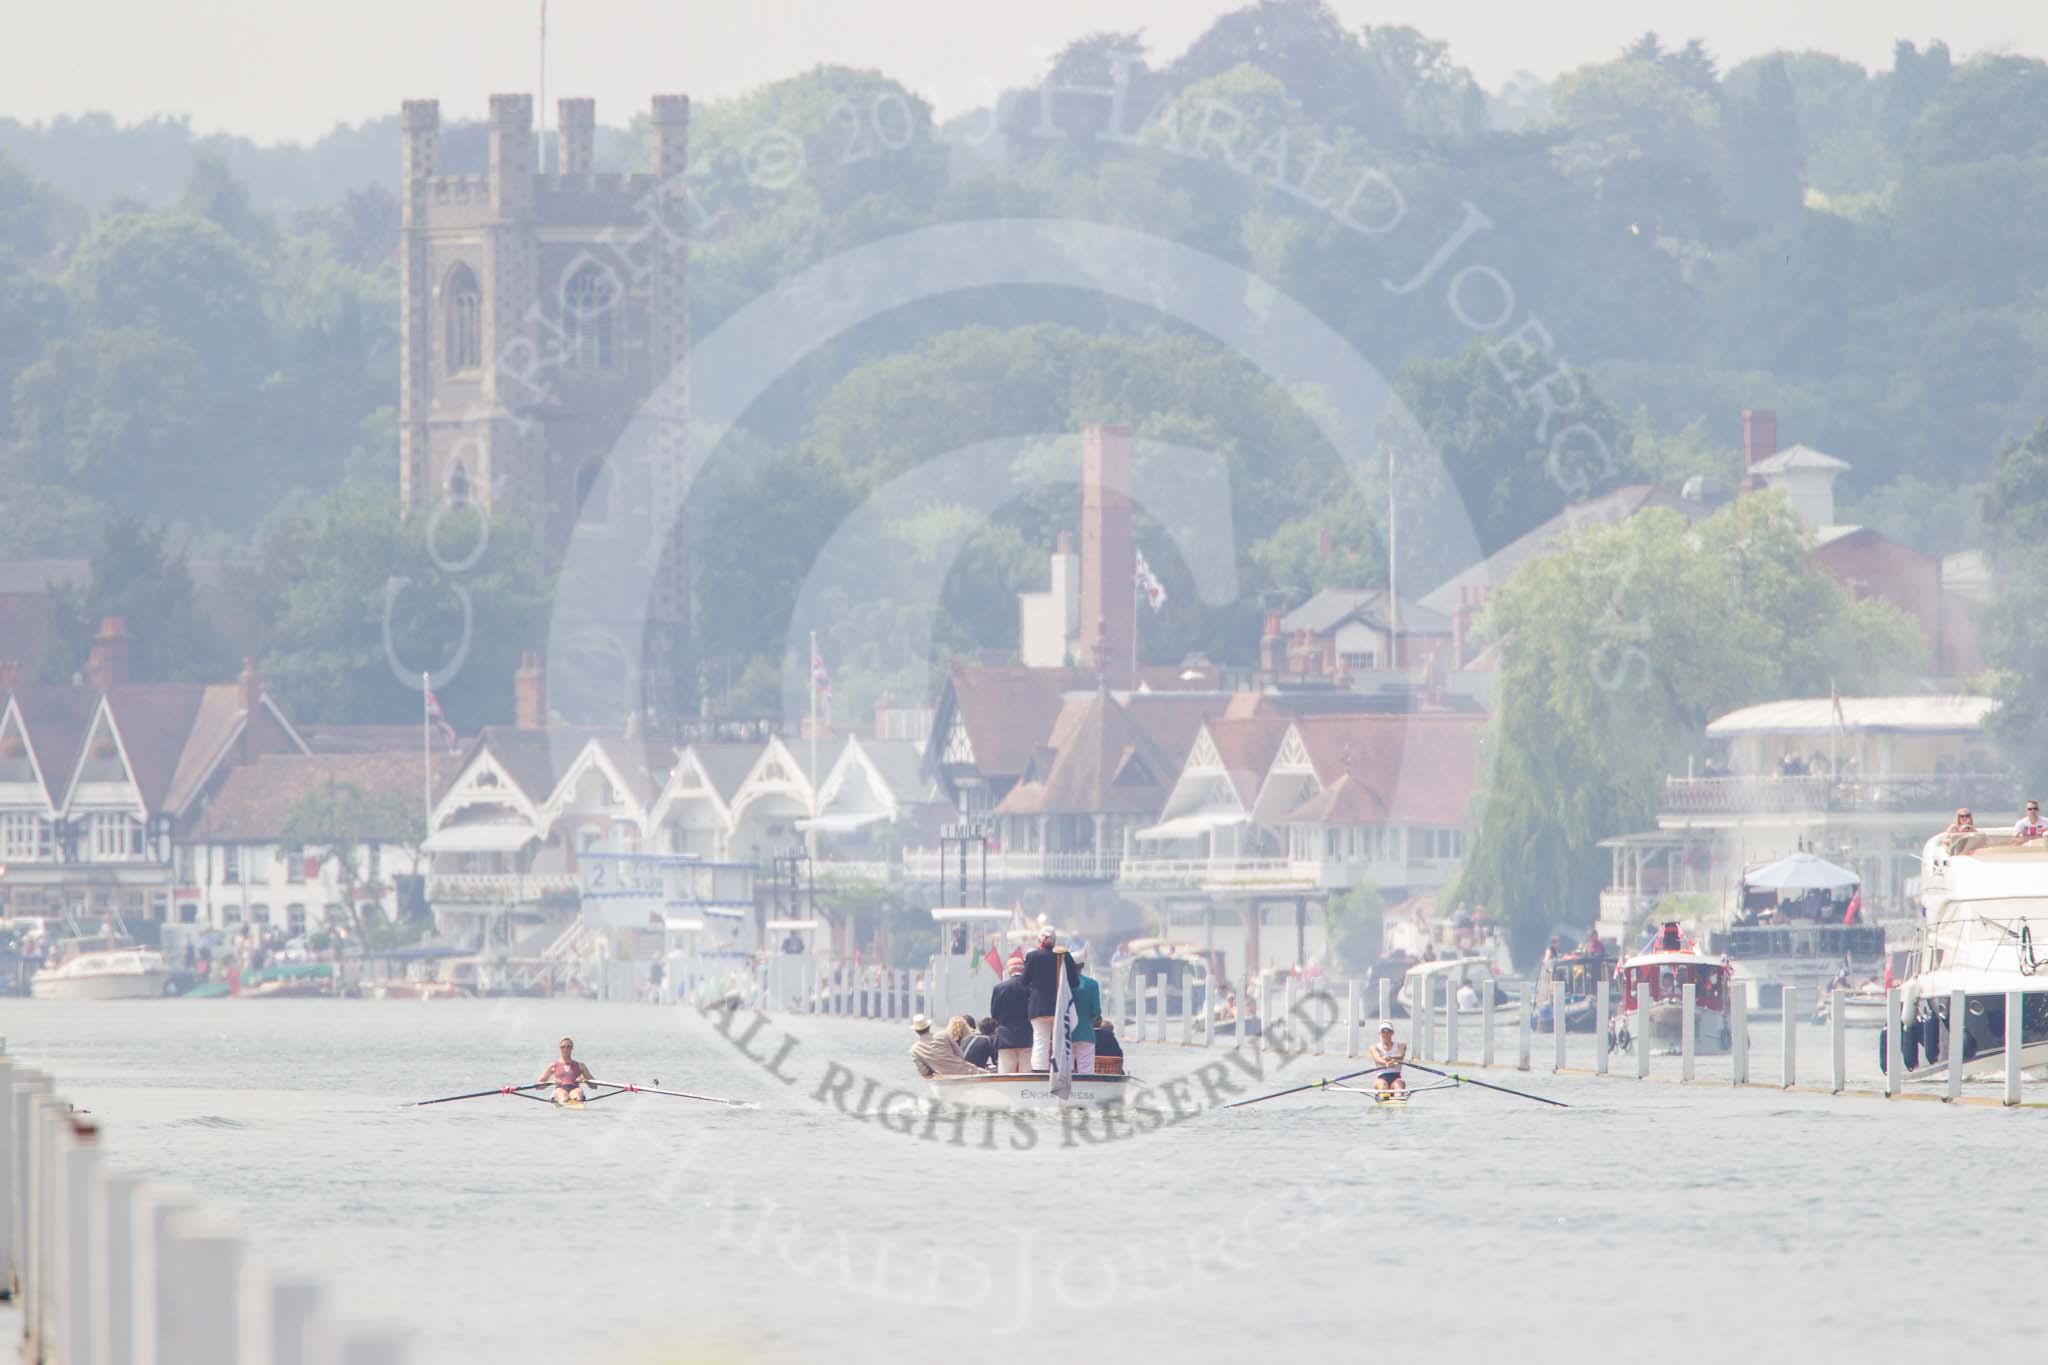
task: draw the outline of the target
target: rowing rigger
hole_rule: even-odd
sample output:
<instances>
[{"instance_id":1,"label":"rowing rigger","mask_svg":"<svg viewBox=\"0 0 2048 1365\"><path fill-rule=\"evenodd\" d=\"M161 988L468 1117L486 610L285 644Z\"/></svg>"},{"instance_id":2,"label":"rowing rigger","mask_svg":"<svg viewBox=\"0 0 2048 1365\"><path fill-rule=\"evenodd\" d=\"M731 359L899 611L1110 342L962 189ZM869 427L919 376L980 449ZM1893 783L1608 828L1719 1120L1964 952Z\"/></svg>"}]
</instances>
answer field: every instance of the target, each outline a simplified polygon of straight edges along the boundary
<instances>
[{"instance_id":1,"label":"rowing rigger","mask_svg":"<svg viewBox=\"0 0 2048 1365\"><path fill-rule=\"evenodd\" d=\"M659 1088L658 1078L649 1084L586 1082L586 1086L597 1093L588 1094L582 1102L589 1104L621 1094L646 1094L721 1104L733 1107L745 1107L749 1102ZM494 1096L511 1096L548 1104L554 1103L553 1098L533 1092L555 1090L554 1082L543 1082L523 1085L507 1085L489 1089L412 1102L406 1107L417 1107Z\"/></svg>"},{"instance_id":2,"label":"rowing rigger","mask_svg":"<svg viewBox=\"0 0 2048 1365\"><path fill-rule=\"evenodd\" d=\"M1233 1102L1222 1107L1240 1107L1306 1091L1331 1089L1378 1095L1409 1095L1464 1085L1474 1086L1556 1107L1571 1107L1564 1102L1475 1079L1469 1076L1442 1071L1406 1059L1403 1066L1439 1077L1440 1081L1426 1086L1400 1091L1382 1091L1343 1084L1348 1081L1384 1069L1378 1065L1330 1079L1321 1079L1267 1094Z\"/></svg>"}]
</instances>

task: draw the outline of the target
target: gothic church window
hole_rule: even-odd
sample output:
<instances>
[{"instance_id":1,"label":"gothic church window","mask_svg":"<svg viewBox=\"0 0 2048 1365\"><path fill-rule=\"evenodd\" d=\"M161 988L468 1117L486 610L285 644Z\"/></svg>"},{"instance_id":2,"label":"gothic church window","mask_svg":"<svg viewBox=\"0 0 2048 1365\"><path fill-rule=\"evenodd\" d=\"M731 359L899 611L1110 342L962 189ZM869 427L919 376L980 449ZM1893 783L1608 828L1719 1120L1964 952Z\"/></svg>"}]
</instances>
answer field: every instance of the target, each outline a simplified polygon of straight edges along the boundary
<instances>
[{"instance_id":1,"label":"gothic church window","mask_svg":"<svg viewBox=\"0 0 2048 1365\"><path fill-rule=\"evenodd\" d=\"M615 288L611 275L594 263L584 265L569 276L563 290L563 326L570 364L579 369L609 369L615 364Z\"/></svg>"},{"instance_id":2,"label":"gothic church window","mask_svg":"<svg viewBox=\"0 0 2048 1365\"><path fill-rule=\"evenodd\" d=\"M446 326L445 349L447 371L451 376L481 367L481 292L475 276L467 265L458 264L450 271L443 289L443 303Z\"/></svg>"}]
</instances>

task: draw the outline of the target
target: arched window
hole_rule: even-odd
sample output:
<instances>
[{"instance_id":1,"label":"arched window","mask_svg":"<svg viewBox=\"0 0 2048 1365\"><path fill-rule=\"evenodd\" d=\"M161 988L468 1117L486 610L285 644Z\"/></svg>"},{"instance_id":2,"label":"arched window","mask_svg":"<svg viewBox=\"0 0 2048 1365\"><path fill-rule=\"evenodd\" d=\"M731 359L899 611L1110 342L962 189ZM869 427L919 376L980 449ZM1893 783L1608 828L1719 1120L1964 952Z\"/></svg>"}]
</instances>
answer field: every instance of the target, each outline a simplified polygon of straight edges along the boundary
<instances>
[{"instance_id":1,"label":"arched window","mask_svg":"<svg viewBox=\"0 0 2048 1365\"><path fill-rule=\"evenodd\" d=\"M569 275L563 289L563 331L570 365L579 369L607 369L613 367L615 352L615 320L617 292L611 275L595 263L587 263Z\"/></svg>"},{"instance_id":2,"label":"arched window","mask_svg":"<svg viewBox=\"0 0 2048 1365\"><path fill-rule=\"evenodd\" d=\"M450 504L456 508L467 507L469 499L469 481L463 464L459 461L454 464L448 480L448 495Z\"/></svg>"},{"instance_id":3,"label":"arched window","mask_svg":"<svg viewBox=\"0 0 2048 1365\"><path fill-rule=\"evenodd\" d=\"M458 264L450 270L443 287L443 308L445 324L445 352L447 373L453 375L480 368L482 354L481 293L476 277L467 265Z\"/></svg>"}]
</instances>

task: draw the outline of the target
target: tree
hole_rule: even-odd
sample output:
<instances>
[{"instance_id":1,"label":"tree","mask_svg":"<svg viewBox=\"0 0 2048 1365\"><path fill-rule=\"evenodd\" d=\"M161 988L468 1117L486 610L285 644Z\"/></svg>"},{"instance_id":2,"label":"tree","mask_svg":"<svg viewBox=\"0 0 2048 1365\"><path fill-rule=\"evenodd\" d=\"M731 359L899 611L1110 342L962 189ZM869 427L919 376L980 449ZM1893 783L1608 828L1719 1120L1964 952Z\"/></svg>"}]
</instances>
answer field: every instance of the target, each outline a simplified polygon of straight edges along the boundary
<instances>
[{"instance_id":1,"label":"tree","mask_svg":"<svg viewBox=\"0 0 2048 1365\"><path fill-rule=\"evenodd\" d=\"M47 346L63 334L68 322L68 300L59 285L34 272L0 244L0 441L13 429L13 390L17 376L40 356Z\"/></svg>"},{"instance_id":2,"label":"tree","mask_svg":"<svg viewBox=\"0 0 2048 1365\"><path fill-rule=\"evenodd\" d=\"M2030 792L2048 784L2048 711L2040 703L2040 679L2048 674L2048 628L2027 590L1999 592L1988 605L1984 620L1986 655L1993 668L1993 692L2000 704L1987 720L1987 727ZM2048 497L2042 493L2048 479L2048 422L2041 423L2025 440L2013 443L2000 456L1984 501L1986 544L1991 564L1999 579L2007 585L2032 585L2048 577Z\"/></svg>"},{"instance_id":3,"label":"tree","mask_svg":"<svg viewBox=\"0 0 2048 1365\"><path fill-rule=\"evenodd\" d=\"M163 531L130 517L109 523L91 557L91 576L83 588L58 587L51 595L52 638L46 648L41 671L47 682L64 682L84 670L100 623L111 616L121 618L127 626L130 642L130 671L138 682L213 682L232 676L235 654L206 610L202 608L185 558L168 545Z\"/></svg>"},{"instance_id":4,"label":"tree","mask_svg":"<svg viewBox=\"0 0 2048 1365\"><path fill-rule=\"evenodd\" d=\"M1483 631L1503 646L1498 706L1485 743L1493 767L1454 900L1486 905L1507 922L1517 957L1531 957L1555 925L1589 918L1604 877L1597 841L1653 820L1664 776L1681 762L1711 717L1741 705L1783 696L1824 694L1837 676L1874 689L1897 677L1923 652L1917 627L1882 601L1852 602L1842 585L1810 562L1810 534L1781 498L1754 494L1689 529L1677 513L1656 508L1619 525L1583 534L1520 569L1489 603Z\"/></svg>"},{"instance_id":5,"label":"tree","mask_svg":"<svg viewBox=\"0 0 2048 1365\"><path fill-rule=\"evenodd\" d=\"M419 716L418 675L441 674L434 687L453 723L464 730L510 718L512 678L520 656L539 642L549 590L544 558L527 529L508 519L466 511L401 518L391 492L347 484L318 498L300 498L279 511L258 533L254 564L241 588L242 606L273 688L295 718L342 723L409 723Z\"/></svg>"},{"instance_id":6,"label":"tree","mask_svg":"<svg viewBox=\"0 0 2048 1365\"><path fill-rule=\"evenodd\" d=\"M353 784L329 780L327 784L304 795L293 806L280 833L280 843L288 850L318 849L322 863L332 863L357 940L373 946L389 946L385 925L365 923L356 890L363 885L360 871L366 864L365 851L370 843L398 843L417 850L426 838L425 813L411 801L388 792L370 793ZM381 937L387 941L381 945L370 942Z\"/></svg>"},{"instance_id":7,"label":"tree","mask_svg":"<svg viewBox=\"0 0 2048 1365\"><path fill-rule=\"evenodd\" d=\"M56 342L15 381L14 410L24 466L33 479L103 496L119 511L132 515L203 517L209 500L207 447L209 382L204 361L191 345L144 326L90 330Z\"/></svg>"},{"instance_id":8,"label":"tree","mask_svg":"<svg viewBox=\"0 0 2048 1365\"><path fill-rule=\"evenodd\" d=\"M1511 347L1503 354L1510 373L1524 376L1521 385L1510 384L1485 343L1473 343L1453 359L1411 361L1396 376L1395 389L1446 468L1483 547L1488 554L1561 511L1568 503L1601 494L1626 480L1628 439L1620 421L1583 375L1575 376L1578 403L1568 415L1548 417L1526 390L1554 364L1519 356ZM1553 447L1562 431L1580 423L1586 431ZM1559 380L1554 401L1560 404L1570 390Z\"/></svg>"},{"instance_id":9,"label":"tree","mask_svg":"<svg viewBox=\"0 0 2048 1365\"><path fill-rule=\"evenodd\" d=\"M1803 206L1804 147L1793 90L1783 60L1765 59L1760 65L1754 95L1734 102L1730 127L1730 201L1736 215L1761 226L1778 226L1797 216Z\"/></svg>"},{"instance_id":10,"label":"tree","mask_svg":"<svg viewBox=\"0 0 2048 1365\"><path fill-rule=\"evenodd\" d=\"M1880 121L1888 145L1895 151L1904 151L1915 122L1941 91L1950 78L1952 67L1950 51L1945 43L1933 41L1923 53L1912 42L1901 39L1894 46L1894 68L1884 80L1884 95Z\"/></svg>"},{"instance_id":11,"label":"tree","mask_svg":"<svg viewBox=\"0 0 2048 1365\"><path fill-rule=\"evenodd\" d=\"M207 359L208 366L238 375L261 362L267 341L261 294L251 255L214 222L179 214L118 213L100 221L80 245L72 263L72 285L85 321L106 329L145 328L183 342Z\"/></svg>"},{"instance_id":12,"label":"tree","mask_svg":"<svg viewBox=\"0 0 2048 1365\"><path fill-rule=\"evenodd\" d=\"M1905 145L1908 160L1922 166L1958 165L2003 156L2040 156L2048 153L2048 62L2016 56L1983 56L1969 62L1946 78L1913 123Z\"/></svg>"}]
</instances>

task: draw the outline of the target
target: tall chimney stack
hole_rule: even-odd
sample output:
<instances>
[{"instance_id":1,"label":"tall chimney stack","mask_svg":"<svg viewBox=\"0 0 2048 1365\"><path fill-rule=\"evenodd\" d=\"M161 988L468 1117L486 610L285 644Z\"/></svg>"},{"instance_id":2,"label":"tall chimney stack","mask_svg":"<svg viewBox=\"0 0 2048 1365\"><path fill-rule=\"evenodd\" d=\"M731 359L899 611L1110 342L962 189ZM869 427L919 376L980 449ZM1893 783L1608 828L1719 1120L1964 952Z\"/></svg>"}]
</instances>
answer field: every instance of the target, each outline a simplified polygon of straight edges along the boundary
<instances>
[{"instance_id":1,"label":"tall chimney stack","mask_svg":"<svg viewBox=\"0 0 2048 1365\"><path fill-rule=\"evenodd\" d=\"M96 690L103 692L129 681L132 652L132 643L123 618L116 616L104 617L90 650L86 670L88 680Z\"/></svg>"},{"instance_id":2,"label":"tall chimney stack","mask_svg":"<svg viewBox=\"0 0 2048 1365\"><path fill-rule=\"evenodd\" d=\"M1130 492L1132 467L1131 429L1126 425L1093 425L1084 428L1080 628L1080 666L1095 669L1112 688L1134 686L1135 601L1136 595Z\"/></svg>"},{"instance_id":3,"label":"tall chimney stack","mask_svg":"<svg viewBox=\"0 0 2048 1365\"><path fill-rule=\"evenodd\" d=\"M515 704L515 728L524 731L539 731L547 728L548 714L546 679L540 656L537 652L524 652L514 680Z\"/></svg>"},{"instance_id":4,"label":"tall chimney stack","mask_svg":"<svg viewBox=\"0 0 2048 1365\"><path fill-rule=\"evenodd\" d=\"M1753 466L1774 456L1778 450L1778 442L1775 410L1743 410L1743 472L1745 485L1749 482Z\"/></svg>"},{"instance_id":5,"label":"tall chimney stack","mask_svg":"<svg viewBox=\"0 0 2048 1365\"><path fill-rule=\"evenodd\" d=\"M594 171L595 101L589 98L567 98L558 101L558 169L562 174L572 176L588 176Z\"/></svg>"}]
</instances>

